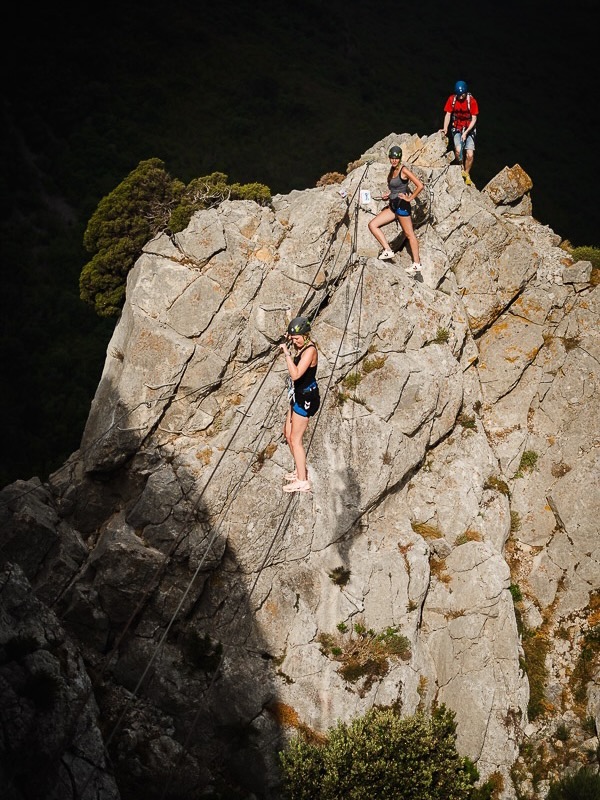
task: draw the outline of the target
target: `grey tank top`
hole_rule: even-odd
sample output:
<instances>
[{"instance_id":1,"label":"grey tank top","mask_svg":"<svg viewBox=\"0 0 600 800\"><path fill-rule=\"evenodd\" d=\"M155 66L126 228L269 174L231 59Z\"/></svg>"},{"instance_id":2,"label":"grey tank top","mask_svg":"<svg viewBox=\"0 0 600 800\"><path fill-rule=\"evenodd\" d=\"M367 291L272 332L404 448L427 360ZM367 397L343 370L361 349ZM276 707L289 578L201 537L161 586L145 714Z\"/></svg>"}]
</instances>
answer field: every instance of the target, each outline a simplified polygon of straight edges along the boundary
<instances>
[{"instance_id":1,"label":"grey tank top","mask_svg":"<svg viewBox=\"0 0 600 800\"><path fill-rule=\"evenodd\" d=\"M400 177L401 169L400 170L398 176L388 181L388 186L390 190L390 199L394 199L398 198L402 194L409 194L408 187L409 181L405 180Z\"/></svg>"}]
</instances>

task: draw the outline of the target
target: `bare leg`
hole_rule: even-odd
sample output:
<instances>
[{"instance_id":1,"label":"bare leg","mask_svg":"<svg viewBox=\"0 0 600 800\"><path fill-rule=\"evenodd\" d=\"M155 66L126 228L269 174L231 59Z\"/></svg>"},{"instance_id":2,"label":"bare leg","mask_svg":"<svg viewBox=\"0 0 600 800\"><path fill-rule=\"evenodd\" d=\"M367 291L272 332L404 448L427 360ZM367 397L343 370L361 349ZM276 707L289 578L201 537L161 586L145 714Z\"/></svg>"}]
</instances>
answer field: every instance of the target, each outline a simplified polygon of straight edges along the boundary
<instances>
[{"instance_id":1,"label":"bare leg","mask_svg":"<svg viewBox=\"0 0 600 800\"><path fill-rule=\"evenodd\" d=\"M464 169L466 173L470 175L470 171L472 167L474 158L474 150L465 150L465 160Z\"/></svg>"},{"instance_id":2,"label":"bare leg","mask_svg":"<svg viewBox=\"0 0 600 800\"><path fill-rule=\"evenodd\" d=\"M368 224L369 230L385 251L391 249L381 229L381 227L394 221L395 215L393 211L388 207L379 212Z\"/></svg>"},{"instance_id":3,"label":"bare leg","mask_svg":"<svg viewBox=\"0 0 600 800\"><path fill-rule=\"evenodd\" d=\"M297 477L299 481L307 481L306 455L302 439L308 425L309 418L292 412L291 418L290 446L296 467Z\"/></svg>"},{"instance_id":4,"label":"bare leg","mask_svg":"<svg viewBox=\"0 0 600 800\"><path fill-rule=\"evenodd\" d=\"M291 435L292 431L292 415L291 406L289 406L286 415L283 427L283 434L285 438L293 459L292 439Z\"/></svg>"},{"instance_id":5,"label":"bare leg","mask_svg":"<svg viewBox=\"0 0 600 800\"><path fill-rule=\"evenodd\" d=\"M414 231L412 220L411 216L399 216L398 218L403 231L408 241L412 256L413 262L419 264L420 262L419 258L420 254L418 241Z\"/></svg>"}]
</instances>

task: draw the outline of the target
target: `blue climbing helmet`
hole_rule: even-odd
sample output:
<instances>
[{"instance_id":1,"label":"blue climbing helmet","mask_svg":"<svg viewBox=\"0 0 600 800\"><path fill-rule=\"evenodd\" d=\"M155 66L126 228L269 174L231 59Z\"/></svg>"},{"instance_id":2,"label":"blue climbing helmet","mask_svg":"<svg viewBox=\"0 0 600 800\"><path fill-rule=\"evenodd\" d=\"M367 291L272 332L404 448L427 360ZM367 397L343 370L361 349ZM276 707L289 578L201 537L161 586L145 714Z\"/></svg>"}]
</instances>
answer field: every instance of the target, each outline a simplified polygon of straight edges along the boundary
<instances>
[{"instance_id":1,"label":"blue climbing helmet","mask_svg":"<svg viewBox=\"0 0 600 800\"><path fill-rule=\"evenodd\" d=\"M393 145L390 149L388 154L388 158L397 158L401 160L402 158L402 151L401 147L397 145Z\"/></svg>"},{"instance_id":2,"label":"blue climbing helmet","mask_svg":"<svg viewBox=\"0 0 600 800\"><path fill-rule=\"evenodd\" d=\"M296 317L290 321L287 329L288 335L306 335L310 333L311 327L310 321L304 317Z\"/></svg>"},{"instance_id":3,"label":"blue climbing helmet","mask_svg":"<svg viewBox=\"0 0 600 800\"><path fill-rule=\"evenodd\" d=\"M464 94L466 94L468 90L467 83L464 81L457 81L454 88L457 95Z\"/></svg>"}]
</instances>

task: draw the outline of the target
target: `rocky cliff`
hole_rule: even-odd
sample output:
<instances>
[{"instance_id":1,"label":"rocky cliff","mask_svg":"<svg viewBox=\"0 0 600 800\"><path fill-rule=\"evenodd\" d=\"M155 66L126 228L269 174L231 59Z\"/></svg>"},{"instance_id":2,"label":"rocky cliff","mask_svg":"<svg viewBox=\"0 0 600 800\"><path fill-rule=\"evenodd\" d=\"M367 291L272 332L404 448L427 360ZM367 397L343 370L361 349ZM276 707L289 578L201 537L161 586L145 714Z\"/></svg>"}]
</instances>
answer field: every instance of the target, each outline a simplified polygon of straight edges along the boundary
<instances>
[{"instance_id":1,"label":"rocky cliff","mask_svg":"<svg viewBox=\"0 0 600 800\"><path fill-rule=\"evenodd\" d=\"M406 715L442 702L456 712L458 750L475 761L483 779L495 775L499 798L542 797L550 779L593 759L600 722L600 676L596 649L600 605L598 465L599 299L590 262L573 263L554 232L532 217L531 180L518 165L505 169L482 190L464 185L459 167L450 163L442 136L389 135L348 167L344 180L274 198L271 209L238 200L196 214L185 231L149 242L128 278L126 305L113 335L80 448L45 484L36 479L11 484L1 492L0 672L3 725L1 775L14 798L139 798L219 796L278 798L277 752L298 729L317 734L378 704L399 706ZM287 495L280 490L292 460L281 435L286 405L284 364L278 346L290 317L309 315L319 348L322 406L307 432L311 494ZM414 209L423 267L421 280L404 273L411 261L400 234L393 241L395 260L383 263L366 224L383 205L388 147L397 141L426 186ZM34 781L31 767L40 761L44 770Z\"/></svg>"}]
</instances>

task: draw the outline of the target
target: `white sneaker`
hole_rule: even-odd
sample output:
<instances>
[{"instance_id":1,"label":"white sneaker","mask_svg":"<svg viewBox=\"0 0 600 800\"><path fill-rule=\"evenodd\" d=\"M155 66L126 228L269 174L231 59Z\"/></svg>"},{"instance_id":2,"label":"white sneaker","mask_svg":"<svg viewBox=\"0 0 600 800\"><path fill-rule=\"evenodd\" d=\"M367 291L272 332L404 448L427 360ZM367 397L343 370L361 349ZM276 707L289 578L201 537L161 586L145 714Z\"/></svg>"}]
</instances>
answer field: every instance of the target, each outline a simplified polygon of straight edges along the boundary
<instances>
[{"instance_id":1,"label":"white sneaker","mask_svg":"<svg viewBox=\"0 0 600 800\"><path fill-rule=\"evenodd\" d=\"M288 484L283 487L283 491L288 493L297 492L310 492L312 488L311 482L309 480L303 481L297 479L293 482Z\"/></svg>"},{"instance_id":2,"label":"white sneaker","mask_svg":"<svg viewBox=\"0 0 600 800\"><path fill-rule=\"evenodd\" d=\"M389 260L394 258L394 252L390 250L383 250L381 254L378 256L379 260Z\"/></svg>"},{"instance_id":3,"label":"white sneaker","mask_svg":"<svg viewBox=\"0 0 600 800\"><path fill-rule=\"evenodd\" d=\"M405 270L408 274L416 275L421 273L421 265L417 263L413 263L410 267L406 267Z\"/></svg>"}]
</instances>

